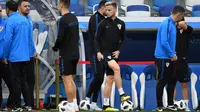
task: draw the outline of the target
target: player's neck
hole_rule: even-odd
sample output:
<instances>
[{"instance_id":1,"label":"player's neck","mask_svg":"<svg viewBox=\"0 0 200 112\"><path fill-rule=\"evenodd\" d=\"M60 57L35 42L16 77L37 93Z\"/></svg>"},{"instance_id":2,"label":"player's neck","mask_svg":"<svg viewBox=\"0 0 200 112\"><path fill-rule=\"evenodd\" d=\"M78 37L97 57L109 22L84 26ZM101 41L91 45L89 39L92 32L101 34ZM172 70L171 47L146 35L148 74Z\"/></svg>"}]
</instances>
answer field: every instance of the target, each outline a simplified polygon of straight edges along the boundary
<instances>
[{"instance_id":1,"label":"player's neck","mask_svg":"<svg viewBox=\"0 0 200 112\"><path fill-rule=\"evenodd\" d=\"M12 14L13 13L15 12L13 11L9 11L8 14L8 16Z\"/></svg>"},{"instance_id":2,"label":"player's neck","mask_svg":"<svg viewBox=\"0 0 200 112\"><path fill-rule=\"evenodd\" d=\"M103 15L103 12L100 10L97 11L102 15Z\"/></svg>"},{"instance_id":3,"label":"player's neck","mask_svg":"<svg viewBox=\"0 0 200 112\"><path fill-rule=\"evenodd\" d=\"M113 16L111 17L113 21L114 20L116 19L116 16Z\"/></svg>"},{"instance_id":4,"label":"player's neck","mask_svg":"<svg viewBox=\"0 0 200 112\"><path fill-rule=\"evenodd\" d=\"M169 16L175 21L176 21L176 17L173 15Z\"/></svg>"},{"instance_id":5,"label":"player's neck","mask_svg":"<svg viewBox=\"0 0 200 112\"><path fill-rule=\"evenodd\" d=\"M62 9L61 12L62 15L64 15L70 12L69 11L68 9Z\"/></svg>"},{"instance_id":6,"label":"player's neck","mask_svg":"<svg viewBox=\"0 0 200 112\"><path fill-rule=\"evenodd\" d=\"M22 16L27 17L29 15L26 15L19 11L19 12Z\"/></svg>"}]
</instances>

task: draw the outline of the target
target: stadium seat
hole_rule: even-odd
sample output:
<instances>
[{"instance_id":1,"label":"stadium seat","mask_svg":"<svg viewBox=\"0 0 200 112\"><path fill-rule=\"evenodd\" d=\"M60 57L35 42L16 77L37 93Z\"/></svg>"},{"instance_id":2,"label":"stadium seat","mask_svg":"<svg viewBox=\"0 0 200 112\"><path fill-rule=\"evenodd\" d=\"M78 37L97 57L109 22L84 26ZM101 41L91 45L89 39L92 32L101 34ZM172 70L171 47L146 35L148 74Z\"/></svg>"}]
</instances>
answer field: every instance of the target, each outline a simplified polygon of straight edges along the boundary
<instances>
[{"instance_id":1,"label":"stadium seat","mask_svg":"<svg viewBox=\"0 0 200 112\"><path fill-rule=\"evenodd\" d=\"M200 87L196 85L199 85L200 83L200 77L199 66L197 65L193 65L189 67L192 69L188 71L191 73L190 79L191 77L191 96L192 108L195 109L198 107L199 103L198 99L200 99Z\"/></svg>"},{"instance_id":2,"label":"stadium seat","mask_svg":"<svg viewBox=\"0 0 200 112\"><path fill-rule=\"evenodd\" d=\"M95 2L96 4L93 4L91 6L92 7L93 15L98 10L98 5L100 4L98 2ZM88 8L90 10L90 8L89 5L88 5ZM108 0L108 1L112 1L112 0ZM90 3L88 2L88 4ZM98 1L98 0L97 0ZM94 2L94 1L93 1ZM99 2L100 2L100 1Z\"/></svg>"},{"instance_id":3,"label":"stadium seat","mask_svg":"<svg viewBox=\"0 0 200 112\"><path fill-rule=\"evenodd\" d=\"M195 17L200 17L200 4L198 5L196 5L192 6L192 16Z\"/></svg>"},{"instance_id":4,"label":"stadium seat","mask_svg":"<svg viewBox=\"0 0 200 112\"><path fill-rule=\"evenodd\" d=\"M97 4L100 4L98 3L102 0L88 0L88 9L92 11L93 11L93 6Z\"/></svg>"},{"instance_id":5,"label":"stadium seat","mask_svg":"<svg viewBox=\"0 0 200 112\"><path fill-rule=\"evenodd\" d=\"M159 11L159 15L162 17L166 17L170 16L173 9L175 5L169 5L171 4L167 5L160 6Z\"/></svg>"},{"instance_id":6,"label":"stadium seat","mask_svg":"<svg viewBox=\"0 0 200 112\"><path fill-rule=\"evenodd\" d=\"M140 95L140 108L145 110L152 110L156 108L156 82L155 78L156 74L156 66L154 65L150 65L146 67L143 71L139 77L141 86ZM164 87L163 100L163 105L166 106L167 106L166 101L167 103L167 95L166 90Z\"/></svg>"},{"instance_id":7,"label":"stadium seat","mask_svg":"<svg viewBox=\"0 0 200 112\"><path fill-rule=\"evenodd\" d=\"M125 11L127 6L129 5L133 5L144 4L144 0L122 0L120 2L121 4L121 8Z\"/></svg>"},{"instance_id":8,"label":"stadium seat","mask_svg":"<svg viewBox=\"0 0 200 112\"><path fill-rule=\"evenodd\" d=\"M84 10L84 6L80 4L71 4L69 9L71 13L77 16L84 16L85 15Z\"/></svg>"},{"instance_id":9,"label":"stadium seat","mask_svg":"<svg viewBox=\"0 0 200 112\"><path fill-rule=\"evenodd\" d=\"M98 6L100 5L96 4L93 6L93 14L98 10Z\"/></svg>"},{"instance_id":10,"label":"stadium seat","mask_svg":"<svg viewBox=\"0 0 200 112\"><path fill-rule=\"evenodd\" d=\"M94 14L98 9L98 5L100 4L95 4L93 7L93 11L92 9L93 13ZM118 17L118 7L117 10L116 14ZM111 1L113 0L109 0L107 1Z\"/></svg>"},{"instance_id":11,"label":"stadium seat","mask_svg":"<svg viewBox=\"0 0 200 112\"><path fill-rule=\"evenodd\" d=\"M160 6L166 5L170 5L168 4L172 5L176 5L177 1L178 0L153 0L153 9L158 12L159 12Z\"/></svg>"},{"instance_id":12,"label":"stadium seat","mask_svg":"<svg viewBox=\"0 0 200 112\"><path fill-rule=\"evenodd\" d=\"M138 79L138 76L137 75L129 65L120 65L120 69L122 80L122 84L124 91L127 95L131 96L131 101L132 101L134 106L133 107L133 108L137 108L138 106L138 100L136 87L136 83ZM117 108L120 109L121 100L120 99L119 93L117 87L115 90L115 106L113 106Z\"/></svg>"},{"instance_id":13,"label":"stadium seat","mask_svg":"<svg viewBox=\"0 0 200 112\"><path fill-rule=\"evenodd\" d=\"M85 14L84 10L84 6L81 4L79 4L80 0L71 0L70 8L69 9L71 13L77 16L84 16Z\"/></svg>"},{"instance_id":14,"label":"stadium seat","mask_svg":"<svg viewBox=\"0 0 200 112\"><path fill-rule=\"evenodd\" d=\"M200 5L200 0L185 0L186 9L190 11L192 11L192 7L195 5Z\"/></svg>"},{"instance_id":15,"label":"stadium seat","mask_svg":"<svg viewBox=\"0 0 200 112\"><path fill-rule=\"evenodd\" d=\"M5 9L6 0L0 0L0 4L3 10L4 9Z\"/></svg>"},{"instance_id":16,"label":"stadium seat","mask_svg":"<svg viewBox=\"0 0 200 112\"><path fill-rule=\"evenodd\" d=\"M151 15L151 11L150 6L146 5L128 5L125 12L126 12L126 16L128 16L131 17L129 16L134 17L150 17Z\"/></svg>"},{"instance_id":17,"label":"stadium seat","mask_svg":"<svg viewBox=\"0 0 200 112\"><path fill-rule=\"evenodd\" d=\"M79 4L79 0L71 0L71 4Z\"/></svg>"},{"instance_id":18,"label":"stadium seat","mask_svg":"<svg viewBox=\"0 0 200 112\"><path fill-rule=\"evenodd\" d=\"M46 47L48 43L48 26L47 26L42 22L34 22L33 26L34 30L33 32L34 38L34 42L36 49L36 50L39 55L41 55L45 48L46 49L48 48Z\"/></svg>"}]
</instances>

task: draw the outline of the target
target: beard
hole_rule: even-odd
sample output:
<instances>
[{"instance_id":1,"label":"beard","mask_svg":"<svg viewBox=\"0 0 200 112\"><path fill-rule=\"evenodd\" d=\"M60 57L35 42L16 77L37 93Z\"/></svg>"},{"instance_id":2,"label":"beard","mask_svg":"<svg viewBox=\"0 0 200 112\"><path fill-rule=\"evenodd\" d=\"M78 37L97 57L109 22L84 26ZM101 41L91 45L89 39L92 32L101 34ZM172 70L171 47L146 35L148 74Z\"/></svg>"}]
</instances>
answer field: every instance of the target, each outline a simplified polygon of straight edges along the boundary
<instances>
[{"instance_id":1,"label":"beard","mask_svg":"<svg viewBox=\"0 0 200 112\"><path fill-rule=\"evenodd\" d=\"M26 12L22 14L26 15L24 16L28 16L29 13Z\"/></svg>"}]
</instances>

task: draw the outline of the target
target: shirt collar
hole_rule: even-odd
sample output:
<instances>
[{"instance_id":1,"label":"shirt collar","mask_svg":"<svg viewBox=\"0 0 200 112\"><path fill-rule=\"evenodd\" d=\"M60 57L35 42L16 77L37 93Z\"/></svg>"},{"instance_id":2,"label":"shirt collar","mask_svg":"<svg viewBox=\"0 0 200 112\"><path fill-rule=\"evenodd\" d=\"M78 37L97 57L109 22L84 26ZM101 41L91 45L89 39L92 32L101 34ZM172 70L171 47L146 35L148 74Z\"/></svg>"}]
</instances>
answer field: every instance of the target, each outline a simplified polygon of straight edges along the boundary
<instances>
[{"instance_id":1,"label":"shirt collar","mask_svg":"<svg viewBox=\"0 0 200 112\"><path fill-rule=\"evenodd\" d=\"M97 14L102 17L105 17L98 11L97 10Z\"/></svg>"},{"instance_id":2,"label":"shirt collar","mask_svg":"<svg viewBox=\"0 0 200 112\"><path fill-rule=\"evenodd\" d=\"M9 17L13 15L19 14L17 13L19 12L14 12L10 14L9 14L8 18Z\"/></svg>"},{"instance_id":3,"label":"shirt collar","mask_svg":"<svg viewBox=\"0 0 200 112\"><path fill-rule=\"evenodd\" d=\"M106 17L110 20L113 21L117 22L115 21L119 18L116 17L114 20L110 17Z\"/></svg>"},{"instance_id":4,"label":"shirt collar","mask_svg":"<svg viewBox=\"0 0 200 112\"><path fill-rule=\"evenodd\" d=\"M28 15L26 18L29 20L31 20L31 17Z\"/></svg>"},{"instance_id":5,"label":"shirt collar","mask_svg":"<svg viewBox=\"0 0 200 112\"><path fill-rule=\"evenodd\" d=\"M170 16L169 19L174 25L175 23L175 22Z\"/></svg>"}]
</instances>

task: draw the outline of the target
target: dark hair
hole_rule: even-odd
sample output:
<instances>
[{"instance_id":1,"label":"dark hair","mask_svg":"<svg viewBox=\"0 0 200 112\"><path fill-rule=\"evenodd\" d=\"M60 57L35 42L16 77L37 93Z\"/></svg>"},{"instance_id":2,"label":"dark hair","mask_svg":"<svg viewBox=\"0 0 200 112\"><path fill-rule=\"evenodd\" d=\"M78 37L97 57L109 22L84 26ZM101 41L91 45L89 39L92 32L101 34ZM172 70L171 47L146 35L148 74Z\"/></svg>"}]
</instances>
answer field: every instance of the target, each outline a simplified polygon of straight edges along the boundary
<instances>
[{"instance_id":1,"label":"dark hair","mask_svg":"<svg viewBox=\"0 0 200 112\"><path fill-rule=\"evenodd\" d=\"M29 0L18 0L18 5L19 7L22 3L23 2L29 2Z\"/></svg>"},{"instance_id":2,"label":"dark hair","mask_svg":"<svg viewBox=\"0 0 200 112\"><path fill-rule=\"evenodd\" d=\"M10 0L6 2L6 8L8 8L12 11L16 12L18 10L18 6L17 2L13 1L14 0Z\"/></svg>"},{"instance_id":3,"label":"dark hair","mask_svg":"<svg viewBox=\"0 0 200 112\"><path fill-rule=\"evenodd\" d=\"M175 6L173 9L172 14L183 13L185 12L185 9L181 6Z\"/></svg>"},{"instance_id":4,"label":"dark hair","mask_svg":"<svg viewBox=\"0 0 200 112\"><path fill-rule=\"evenodd\" d=\"M70 6L70 0L60 0L60 2L62 2L66 8L69 8Z\"/></svg>"},{"instance_id":5,"label":"dark hair","mask_svg":"<svg viewBox=\"0 0 200 112\"><path fill-rule=\"evenodd\" d=\"M117 4L114 2L108 2L104 5L109 6L110 6L110 5L114 7L115 8L117 8Z\"/></svg>"},{"instance_id":6,"label":"dark hair","mask_svg":"<svg viewBox=\"0 0 200 112\"><path fill-rule=\"evenodd\" d=\"M108 0L102 0L99 4L98 8L100 9L101 8L104 6L105 6L105 5L107 1Z\"/></svg>"}]
</instances>

